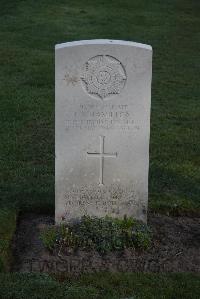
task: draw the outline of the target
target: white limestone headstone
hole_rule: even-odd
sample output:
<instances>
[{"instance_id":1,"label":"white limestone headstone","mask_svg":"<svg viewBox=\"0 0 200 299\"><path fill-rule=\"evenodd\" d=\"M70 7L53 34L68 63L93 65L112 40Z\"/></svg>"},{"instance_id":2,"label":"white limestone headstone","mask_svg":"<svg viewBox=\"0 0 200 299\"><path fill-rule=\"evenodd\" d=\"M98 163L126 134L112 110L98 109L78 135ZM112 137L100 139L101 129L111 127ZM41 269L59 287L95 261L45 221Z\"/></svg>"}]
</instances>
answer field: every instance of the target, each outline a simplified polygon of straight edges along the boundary
<instances>
[{"instance_id":1,"label":"white limestone headstone","mask_svg":"<svg viewBox=\"0 0 200 299\"><path fill-rule=\"evenodd\" d=\"M148 198L149 137L150 133L150 110L152 66L152 46L127 41L105 40L89 40L64 43L56 45L56 100L55 117L56 165L55 169L56 205L56 220L58 224L61 220L70 221L75 221L84 215L103 217L107 215L120 218L131 216L146 222Z\"/></svg>"}]
</instances>

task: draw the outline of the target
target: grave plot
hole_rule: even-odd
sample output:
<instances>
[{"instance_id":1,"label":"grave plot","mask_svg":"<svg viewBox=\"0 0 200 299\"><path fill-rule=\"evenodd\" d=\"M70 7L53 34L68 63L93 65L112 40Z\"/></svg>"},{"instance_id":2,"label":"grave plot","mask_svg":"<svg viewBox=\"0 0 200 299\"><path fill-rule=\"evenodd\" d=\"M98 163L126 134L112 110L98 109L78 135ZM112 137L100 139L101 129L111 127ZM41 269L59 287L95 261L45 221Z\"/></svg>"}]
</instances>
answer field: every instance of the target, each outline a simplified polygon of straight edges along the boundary
<instances>
[{"instance_id":1,"label":"grave plot","mask_svg":"<svg viewBox=\"0 0 200 299\"><path fill-rule=\"evenodd\" d=\"M14 262L12 270L22 272L34 272L65 273L71 275L79 275L85 273L92 273L101 271L118 272L199 272L200 258L199 254L200 238L199 236L200 224L199 218L179 217L169 217L162 215L149 215L149 225L152 230L152 239L149 248L144 250L136 249L115 250L106 254L102 254L96 250L91 250L80 248L69 248L67 246L60 251L60 246L50 251L45 247L41 239L41 232L46 228L54 226L54 217L42 215L28 214L23 216L19 222L14 244Z\"/></svg>"}]
</instances>

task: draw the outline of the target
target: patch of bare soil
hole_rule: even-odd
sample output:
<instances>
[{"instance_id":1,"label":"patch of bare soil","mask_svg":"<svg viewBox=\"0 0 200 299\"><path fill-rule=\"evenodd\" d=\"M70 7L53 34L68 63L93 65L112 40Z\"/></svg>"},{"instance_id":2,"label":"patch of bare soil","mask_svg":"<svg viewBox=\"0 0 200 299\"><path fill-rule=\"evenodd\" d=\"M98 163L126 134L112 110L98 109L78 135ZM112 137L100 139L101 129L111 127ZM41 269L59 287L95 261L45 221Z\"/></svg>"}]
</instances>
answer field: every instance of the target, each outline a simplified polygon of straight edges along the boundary
<instances>
[{"instance_id":1,"label":"patch of bare soil","mask_svg":"<svg viewBox=\"0 0 200 299\"><path fill-rule=\"evenodd\" d=\"M45 226L55 223L53 217L43 215L27 214L21 217L17 230L13 246L14 258L13 271L26 272L44 272L53 273L60 272L78 275L81 273L88 273L101 271L142 272L200 272L200 218L178 217L169 217L162 215L149 215L149 219L148 223L153 232L153 238L151 246L147 251L140 251L131 249L127 249L122 252L113 252L103 256L95 251L88 251L78 250L64 255L52 254L45 249L39 237L41 229Z\"/></svg>"}]
</instances>

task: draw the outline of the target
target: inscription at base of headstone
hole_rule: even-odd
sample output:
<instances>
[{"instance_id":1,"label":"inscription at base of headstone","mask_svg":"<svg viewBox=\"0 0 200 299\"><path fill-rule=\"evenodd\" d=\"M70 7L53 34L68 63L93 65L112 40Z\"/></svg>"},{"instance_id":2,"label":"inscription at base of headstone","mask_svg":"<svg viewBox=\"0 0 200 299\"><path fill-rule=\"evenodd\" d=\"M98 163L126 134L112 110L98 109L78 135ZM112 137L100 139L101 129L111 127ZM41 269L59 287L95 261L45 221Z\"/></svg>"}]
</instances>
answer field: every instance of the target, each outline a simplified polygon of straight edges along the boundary
<instances>
[{"instance_id":1,"label":"inscription at base of headstone","mask_svg":"<svg viewBox=\"0 0 200 299\"><path fill-rule=\"evenodd\" d=\"M75 221L86 215L102 217L106 215L121 218L125 216L131 216L146 222L148 198L149 139L150 131L151 74L152 70L152 48L147 45L132 42L108 40L91 40L72 42L56 45L56 120L55 124L56 156L55 178L56 196L56 222L67 221Z\"/></svg>"}]
</instances>

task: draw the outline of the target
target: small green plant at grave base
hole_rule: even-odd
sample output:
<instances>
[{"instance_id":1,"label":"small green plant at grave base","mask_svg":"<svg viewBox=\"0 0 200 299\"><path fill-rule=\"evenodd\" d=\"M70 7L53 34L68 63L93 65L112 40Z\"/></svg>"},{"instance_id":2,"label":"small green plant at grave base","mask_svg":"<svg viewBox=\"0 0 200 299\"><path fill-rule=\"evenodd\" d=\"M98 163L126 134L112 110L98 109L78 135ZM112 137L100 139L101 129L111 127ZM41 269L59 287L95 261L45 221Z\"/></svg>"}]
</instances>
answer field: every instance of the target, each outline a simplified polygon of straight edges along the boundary
<instances>
[{"instance_id":1,"label":"small green plant at grave base","mask_svg":"<svg viewBox=\"0 0 200 299\"><path fill-rule=\"evenodd\" d=\"M40 240L41 239L44 245L48 250L52 251L54 248L56 243L57 237L57 231L55 226L50 227L46 228L41 232L40 236Z\"/></svg>"},{"instance_id":2,"label":"small green plant at grave base","mask_svg":"<svg viewBox=\"0 0 200 299\"><path fill-rule=\"evenodd\" d=\"M147 249L150 244L152 235L150 230L147 225L132 218L117 219L109 217L101 218L85 216L81 218L81 221L72 225L62 223L60 226L47 228L42 232L41 237L45 247L51 250L55 249L62 250L75 249L80 248L84 250L96 250L103 254L113 251L120 250L127 248L134 248Z\"/></svg>"},{"instance_id":3,"label":"small green plant at grave base","mask_svg":"<svg viewBox=\"0 0 200 299\"><path fill-rule=\"evenodd\" d=\"M74 248L78 246L79 245L79 241L78 238L73 232L71 228L64 224L61 224L59 228L58 227L58 231L57 240L58 244L64 247L69 247Z\"/></svg>"},{"instance_id":4,"label":"small green plant at grave base","mask_svg":"<svg viewBox=\"0 0 200 299\"><path fill-rule=\"evenodd\" d=\"M151 232L149 228L145 224L141 223L135 223L132 230L132 236L133 242L135 246L136 247L146 249L148 248L151 241Z\"/></svg>"}]
</instances>

